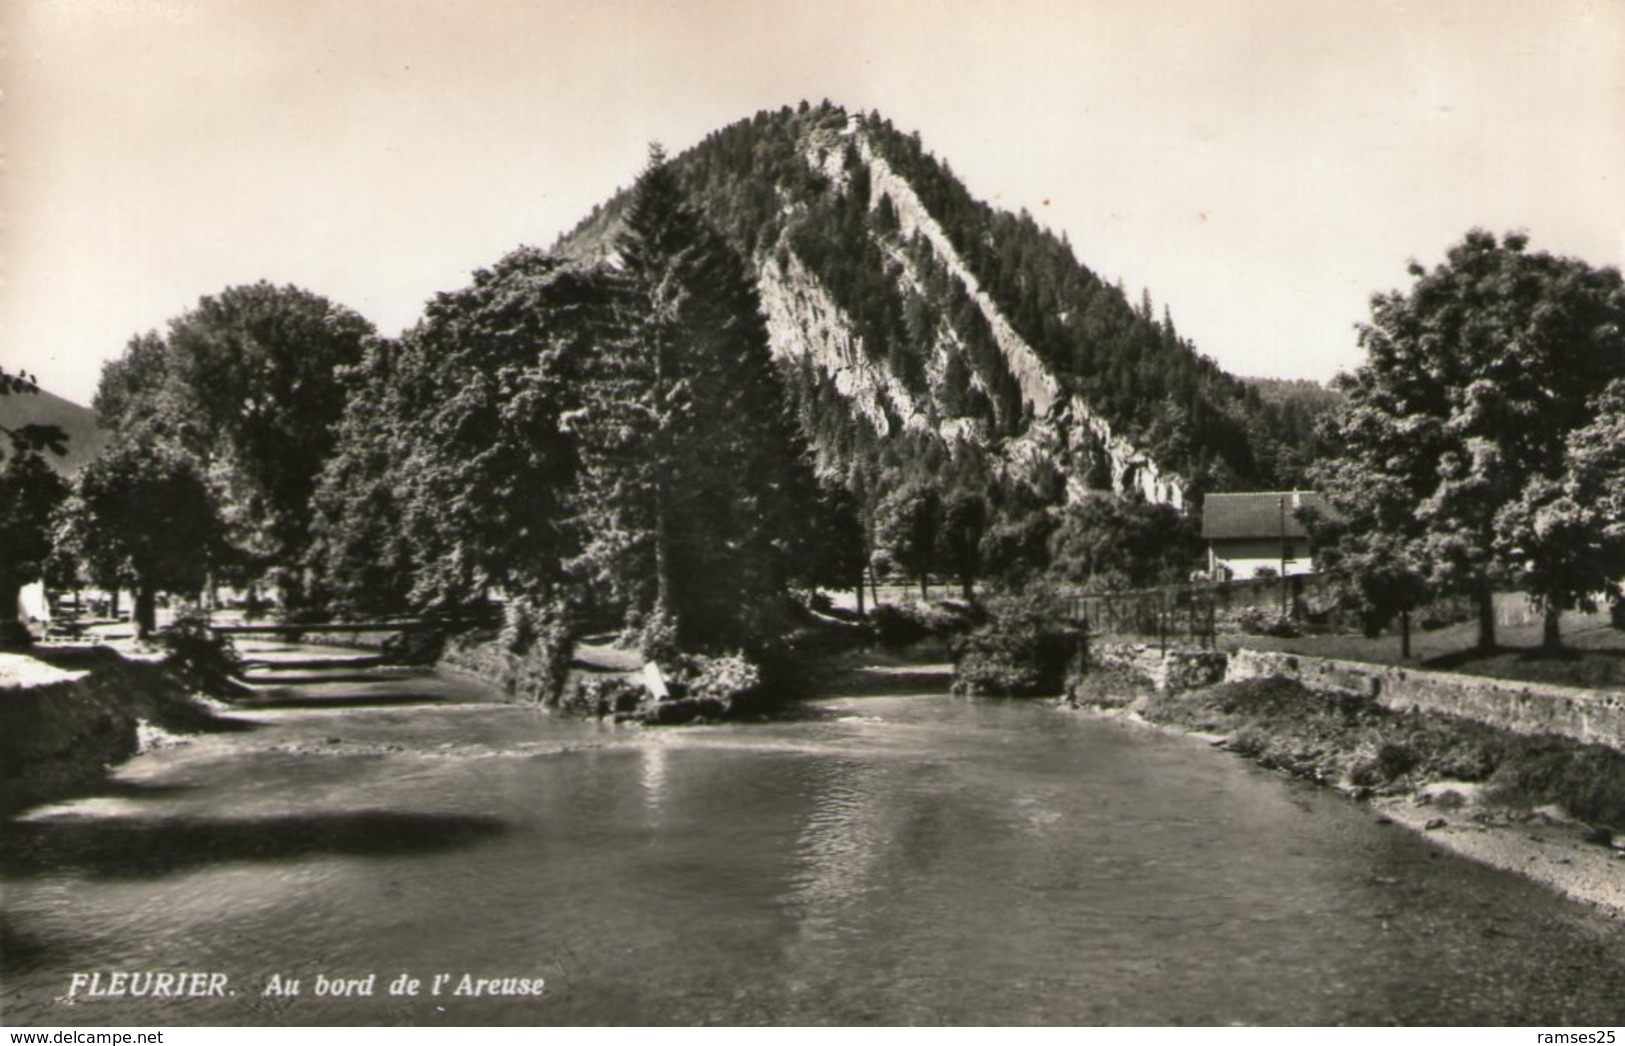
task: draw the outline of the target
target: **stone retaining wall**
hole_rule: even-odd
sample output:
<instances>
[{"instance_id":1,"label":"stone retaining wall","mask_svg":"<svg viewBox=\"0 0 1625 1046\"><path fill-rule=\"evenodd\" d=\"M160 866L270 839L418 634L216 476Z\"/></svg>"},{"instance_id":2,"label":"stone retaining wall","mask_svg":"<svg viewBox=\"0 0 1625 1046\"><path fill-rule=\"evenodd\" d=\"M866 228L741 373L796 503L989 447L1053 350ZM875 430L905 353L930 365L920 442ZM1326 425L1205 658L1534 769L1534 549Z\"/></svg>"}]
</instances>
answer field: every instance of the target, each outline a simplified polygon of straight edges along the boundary
<instances>
[{"instance_id":1,"label":"stone retaining wall","mask_svg":"<svg viewBox=\"0 0 1625 1046\"><path fill-rule=\"evenodd\" d=\"M1526 735L1555 734L1588 743L1603 744L1625 752L1625 693L1555 685L1512 681L1386 665L1303 656L1288 653L1242 649L1234 653L1224 674L1225 682L1279 675L1300 681L1305 687L1362 695L1394 711L1425 711L1466 718Z\"/></svg>"},{"instance_id":2,"label":"stone retaining wall","mask_svg":"<svg viewBox=\"0 0 1625 1046\"><path fill-rule=\"evenodd\" d=\"M552 705L558 702L562 694L574 644L557 636L547 636L536 641L522 654L512 653L494 629L449 637L435 666L465 674L497 686L517 700Z\"/></svg>"},{"instance_id":3,"label":"stone retaining wall","mask_svg":"<svg viewBox=\"0 0 1625 1046\"><path fill-rule=\"evenodd\" d=\"M32 804L66 794L102 778L105 766L124 760L137 751L137 719L102 681L85 671L60 672L43 665L33 679L0 687L0 816Z\"/></svg>"},{"instance_id":4,"label":"stone retaining wall","mask_svg":"<svg viewBox=\"0 0 1625 1046\"><path fill-rule=\"evenodd\" d=\"M1227 657L1223 652L1171 649L1165 652L1155 647L1143 644L1090 644L1089 661L1100 666L1121 671L1145 680L1160 692L1176 692L1213 684L1225 677Z\"/></svg>"}]
</instances>

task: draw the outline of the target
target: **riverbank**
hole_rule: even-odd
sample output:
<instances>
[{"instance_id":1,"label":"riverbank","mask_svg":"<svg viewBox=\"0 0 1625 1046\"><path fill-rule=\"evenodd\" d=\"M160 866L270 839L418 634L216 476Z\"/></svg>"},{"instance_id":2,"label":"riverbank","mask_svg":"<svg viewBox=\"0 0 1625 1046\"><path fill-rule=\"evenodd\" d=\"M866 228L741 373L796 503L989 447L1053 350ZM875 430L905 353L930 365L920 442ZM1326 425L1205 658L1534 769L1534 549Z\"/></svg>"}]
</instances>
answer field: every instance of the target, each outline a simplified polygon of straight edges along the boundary
<instances>
[{"instance_id":1,"label":"riverbank","mask_svg":"<svg viewBox=\"0 0 1625 1046\"><path fill-rule=\"evenodd\" d=\"M36 654L0 654L0 817L38 803L67 797L101 785L109 769L150 746L163 743L175 735L242 729L244 724L218 713L219 709L191 688L181 674L162 664L160 657L134 657L102 645L49 647Z\"/></svg>"},{"instance_id":2,"label":"riverbank","mask_svg":"<svg viewBox=\"0 0 1625 1046\"><path fill-rule=\"evenodd\" d=\"M1377 822L1417 831L1448 851L1524 876L1617 919L1625 919L1625 756L1613 749L1550 736L1531 737L1442 714L1391 711L1356 695L1316 691L1280 677L1223 683L1179 692L1162 692L1123 671L1096 671L1076 682L1068 700L1075 707L1196 736L1283 773L1320 783L1368 805Z\"/></svg>"}]
</instances>

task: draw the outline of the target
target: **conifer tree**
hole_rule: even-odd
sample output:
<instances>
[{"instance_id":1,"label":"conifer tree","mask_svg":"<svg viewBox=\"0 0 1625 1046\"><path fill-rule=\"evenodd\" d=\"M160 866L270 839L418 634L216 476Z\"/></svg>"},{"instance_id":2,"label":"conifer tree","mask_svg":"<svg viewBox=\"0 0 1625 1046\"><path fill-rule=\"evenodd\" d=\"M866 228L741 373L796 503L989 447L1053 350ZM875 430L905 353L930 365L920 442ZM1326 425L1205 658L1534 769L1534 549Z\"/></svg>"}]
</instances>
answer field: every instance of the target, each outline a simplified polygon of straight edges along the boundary
<instances>
[{"instance_id":1,"label":"conifer tree","mask_svg":"<svg viewBox=\"0 0 1625 1046\"><path fill-rule=\"evenodd\" d=\"M739 256L688 205L676 175L656 146L633 192L619 249L622 276L620 320L588 365L582 409L571 421L583 455L583 550L575 569L620 604L633 624L642 623L653 647L673 638L679 646L696 649L755 645L772 630L771 618L790 575L790 556L803 518L794 470L801 466L772 361L756 290Z\"/></svg>"}]
</instances>

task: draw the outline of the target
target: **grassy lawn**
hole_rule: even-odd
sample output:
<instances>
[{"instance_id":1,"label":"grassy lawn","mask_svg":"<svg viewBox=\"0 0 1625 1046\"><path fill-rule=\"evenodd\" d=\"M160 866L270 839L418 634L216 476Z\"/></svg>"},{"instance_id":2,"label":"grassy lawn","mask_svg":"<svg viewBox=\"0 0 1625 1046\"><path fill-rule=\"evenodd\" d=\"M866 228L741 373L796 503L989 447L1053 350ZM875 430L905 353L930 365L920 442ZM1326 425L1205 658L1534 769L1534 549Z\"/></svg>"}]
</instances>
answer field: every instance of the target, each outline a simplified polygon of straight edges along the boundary
<instances>
[{"instance_id":1,"label":"grassy lawn","mask_svg":"<svg viewBox=\"0 0 1625 1046\"><path fill-rule=\"evenodd\" d=\"M1554 655L1540 650L1542 628L1538 619L1526 611L1527 602L1522 595L1509 593L1496 596L1499 621L1497 633L1498 651L1484 656L1473 649L1477 639L1476 621L1426 631L1412 628L1412 660L1402 662L1397 629L1372 639L1358 634L1310 635L1291 639L1237 634L1219 636L1220 649L1248 648L1291 652L1314 656L1392 664L1401 664L1508 679L1625 690L1625 632L1611 627L1606 611L1594 614L1568 613L1562 618L1564 650Z\"/></svg>"}]
</instances>

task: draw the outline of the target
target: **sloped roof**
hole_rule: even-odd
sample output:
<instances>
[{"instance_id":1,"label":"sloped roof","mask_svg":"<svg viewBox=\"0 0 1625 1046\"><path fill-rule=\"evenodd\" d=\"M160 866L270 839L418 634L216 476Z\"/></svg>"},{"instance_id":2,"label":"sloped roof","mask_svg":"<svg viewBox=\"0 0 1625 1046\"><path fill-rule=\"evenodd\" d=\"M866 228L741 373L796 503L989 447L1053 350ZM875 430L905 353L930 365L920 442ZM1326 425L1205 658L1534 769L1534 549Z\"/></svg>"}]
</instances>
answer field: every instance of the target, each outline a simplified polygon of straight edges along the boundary
<instances>
[{"instance_id":1,"label":"sloped roof","mask_svg":"<svg viewBox=\"0 0 1625 1046\"><path fill-rule=\"evenodd\" d=\"M1296 515L1298 508L1309 507L1324 513L1328 511L1328 504L1320 493L1311 491L1276 491L1205 495L1203 506L1202 538L1209 539L1305 538L1308 532Z\"/></svg>"}]
</instances>

